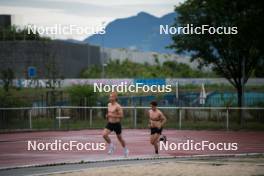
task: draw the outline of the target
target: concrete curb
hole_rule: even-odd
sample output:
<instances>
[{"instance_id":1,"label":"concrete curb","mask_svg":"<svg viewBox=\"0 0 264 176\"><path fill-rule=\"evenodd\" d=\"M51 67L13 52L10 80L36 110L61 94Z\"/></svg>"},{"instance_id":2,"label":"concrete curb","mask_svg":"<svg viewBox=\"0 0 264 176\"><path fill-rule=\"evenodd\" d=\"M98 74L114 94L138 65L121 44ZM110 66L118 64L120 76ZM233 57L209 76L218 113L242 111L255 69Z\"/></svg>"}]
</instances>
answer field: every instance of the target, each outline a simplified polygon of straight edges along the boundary
<instances>
[{"instance_id":1,"label":"concrete curb","mask_svg":"<svg viewBox=\"0 0 264 176\"><path fill-rule=\"evenodd\" d=\"M224 157L222 158L229 157L237 157L256 156L264 156L264 153L243 153L239 154L218 154L198 155L193 155L173 156L142 156L127 158L123 158L125 157L106 159L92 160L83 161L83 160L76 162L61 162L48 164L44 164L24 165L20 166L2 167L1 166L0 171L5 170L18 169L22 168L39 167L59 166L60 165L80 164L96 163L111 162L126 161L145 160L151 160L170 159L193 159L217 157Z\"/></svg>"}]
</instances>

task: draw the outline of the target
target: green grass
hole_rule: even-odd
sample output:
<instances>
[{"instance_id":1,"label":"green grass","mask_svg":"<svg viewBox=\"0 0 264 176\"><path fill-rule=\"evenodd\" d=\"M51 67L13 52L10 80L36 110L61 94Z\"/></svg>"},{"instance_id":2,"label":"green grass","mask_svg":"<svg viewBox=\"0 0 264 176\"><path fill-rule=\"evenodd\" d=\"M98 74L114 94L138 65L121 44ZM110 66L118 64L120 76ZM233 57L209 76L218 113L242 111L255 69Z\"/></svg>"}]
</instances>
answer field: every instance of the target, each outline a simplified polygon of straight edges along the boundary
<instances>
[{"instance_id":1,"label":"green grass","mask_svg":"<svg viewBox=\"0 0 264 176\"><path fill-rule=\"evenodd\" d=\"M225 130L226 128L224 123L223 122L209 121L195 121L197 122L191 121L182 121L182 124L181 129L196 130Z\"/></svg>"},{"instance_id":2,"label":"green grass","mask_svg":"<svg viewBox=\"0 0 264 176\"><path fill-rule=\"evenodd\" d=\"M91 127L90 124L89 114L86 118L78 119L71 118L70 120L61 120L61 129L68 129L69 124L69 129L73 130L82 129L100 129L104 128L107 122L102 116L93 116ZM183 119L181 123L181 129L196 130L226 130L226 121L208 120L198 120L194 121L192 118L187 120ZM38 130L49 129L51 130L58 129L58 121L53 118L49 117L45 117L32 117L32 126L34 130ZM264 131L264 123L256 121L246 121L242 127L237 121L232 120L229 124L229 130L239 130L260 131ZM4 124L2 124L0 129L11 129L9 130L18 129L29 129L29 123L28 119L20 119L16 118L8 121ZM177 118L169 118L164 128L171 129L179 129L179 122ZM127 115L122 121L123 128L134 128L134 121L133 116ZM139 116L137 119L137 128L144 129L148 128L148 118L144 116Z\"/></svg>"},{"instance_id":3,"label":"green grass","mask_svg":"<svg viewBox=\"0 0 264 176\"><path fill-rule=\"evenodd\" d=\"M28 120L16 118L14 120L14 118L12 119L8 119L8 120L4 122L2 120L2 123L0 125L0 129L22 129L29 128L29 124Z\"/></svg>"},{"instance_id":4,"label":"green grass","mask_svg":"<svg viewBox=\"0 0 264 176\"><path fill-rule=\"evenodd\" d=\"M37 118L33 118L32 123L32 128L35 129L52 129L56 126L55 125L54 119L50 118L43 117L39 117Z\"/></svg>"},{"instance_id":5,"label":"green grass","mask_svg":"<svg viewBox=\"0 0 264 176\"><path fill-rule=\"evenodd\" d=\"M229 125L229 128L233 130L246 130L259 131L263 131L264 129L264 123L262 122L263 123L259 122L245 122L245 124L241 126L239 123L235 122L231 122Z\"/></svg>"}]
</instances>

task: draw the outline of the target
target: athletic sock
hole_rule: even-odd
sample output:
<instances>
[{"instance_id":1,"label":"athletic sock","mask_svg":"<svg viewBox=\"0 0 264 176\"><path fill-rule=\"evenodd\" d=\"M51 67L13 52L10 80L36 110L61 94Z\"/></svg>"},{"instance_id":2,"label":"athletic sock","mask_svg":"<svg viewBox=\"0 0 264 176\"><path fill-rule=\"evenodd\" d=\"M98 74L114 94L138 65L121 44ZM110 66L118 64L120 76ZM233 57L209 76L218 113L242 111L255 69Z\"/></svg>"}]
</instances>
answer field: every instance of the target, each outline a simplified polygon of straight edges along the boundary
<instances>
[{"instance_id":1,"label":"athletic sock","mask_svg":"<svg viewBox=\"0 0 264 176\"><path fill-rule=\"evenodd\" d=\"M112 155L115 149L114 144L112 143L109 144L108 154L111 155Z\"/></svg>"},{"instance_id":2,"label":"athletic sock","mask_svg":"<svg viewBox=\"0 0 264 176\"><path fill-rule=\"evenodd\" d=\"M127 147L124 147L123 151L124 149L124 156L127 157L128 157L129 153L129 151Z\"/></svg>"},{"instance_id":3,"label":"athletic sock","mask_svg":"<svg viewBox=\"0 0 264 176\"><path fill-rule=\"evenodd\" d=\"M110 148L113 148L114 144L111 142L109 145Z\"/></svg>"}]
</instances>

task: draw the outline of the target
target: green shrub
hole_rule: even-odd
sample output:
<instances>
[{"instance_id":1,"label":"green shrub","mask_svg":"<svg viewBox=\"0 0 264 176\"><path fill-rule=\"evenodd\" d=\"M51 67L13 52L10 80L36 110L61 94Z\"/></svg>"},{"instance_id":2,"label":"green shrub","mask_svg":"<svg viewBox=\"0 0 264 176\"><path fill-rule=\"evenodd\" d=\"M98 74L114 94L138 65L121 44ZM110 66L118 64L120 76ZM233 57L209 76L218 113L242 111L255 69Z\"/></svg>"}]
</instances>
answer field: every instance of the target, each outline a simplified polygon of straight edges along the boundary
<instances>
[{"instance_id":1,"label":"green shrub","mask_svg":"<svg viewBox=\"0 0 264 176\"><path fill-rule=\"evenodd\" d=\"M1 89L0 90L0 107L26 107L31 106L31 103L25 99L21 98L18 98L12 94L8 92L6 92Z\"/></svg>"},{"instance_id":2,"label":"green shrub","mask_svg":"<svg viewBox=\"0 0 264 176\"><path fill-rule=\"evenodd\" d=\"M98 97L98 94L94 92L93 87L89 85L75 85L77 86L73 86L66 89L66 91L69 95L70 100L72 105L82 105L91 106L95 105L96 101ZM85 104L85 100L86 98L86 102Z\"/></svg>"},{"instance_id":3,"label":"green shrub","mask_svg":"<svg viewBox=\"0 0 264 176\"><path fill-rule=\"evenodd\" d=\"M152 65L146 63L142 64L133 62L127 59L123 61L115 60L110 60L104 69L104 73L105 77L110 78L165 78L169 77L170 78L191 77L195 78L204 77L216 77L215 72L204 72L200 70L192 69L189 65L172 61L167 61L162 64L157 61L156 60L156 64ZM84 78L98 78L102 76L102 66L92 66L85 70L83 70L79 75Z\"/></svg>"}]
</instances>

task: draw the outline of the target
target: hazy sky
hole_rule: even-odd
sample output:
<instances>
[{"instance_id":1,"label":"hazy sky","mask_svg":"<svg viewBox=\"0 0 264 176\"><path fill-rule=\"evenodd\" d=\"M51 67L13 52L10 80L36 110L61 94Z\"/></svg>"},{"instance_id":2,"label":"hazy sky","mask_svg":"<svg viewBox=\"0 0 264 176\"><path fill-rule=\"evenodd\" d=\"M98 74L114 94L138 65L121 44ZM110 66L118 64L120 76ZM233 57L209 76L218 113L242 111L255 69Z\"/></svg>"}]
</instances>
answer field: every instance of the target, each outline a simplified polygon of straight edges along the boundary
<instances>
[{"instance_id":1,"label":"hazy sky","mask_svg":"<svg viewBox=\"0 0 264 176\"><path fill-rule=\"evenodd\" d=\"M159 17L171 12L174 10L174 6L185 0L114 0L42 0L0 0L0 14L10 14L14 15L14 23L21 26L22 25L34 24L38 26L54 26L54 24L69 25L77 25L83 27L87 27L91 28L103 26L102 25L103 22L107 23L112 21L117 18L122 18L135 15L140 12L143 11ZM71 38L81 40L87 37L86 35L52 35L51 38L62 38L60 39Z\"/></svg>"}]
</instances>

